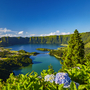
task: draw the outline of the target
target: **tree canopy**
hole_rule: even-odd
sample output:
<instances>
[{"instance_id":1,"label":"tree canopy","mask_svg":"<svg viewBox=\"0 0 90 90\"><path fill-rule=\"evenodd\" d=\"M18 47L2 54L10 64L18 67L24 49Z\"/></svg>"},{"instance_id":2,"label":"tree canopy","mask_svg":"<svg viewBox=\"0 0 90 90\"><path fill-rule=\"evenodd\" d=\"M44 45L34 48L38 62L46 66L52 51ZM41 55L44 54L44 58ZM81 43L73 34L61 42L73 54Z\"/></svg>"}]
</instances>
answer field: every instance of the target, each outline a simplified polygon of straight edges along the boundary
<instances>
[{"instance_id":1,"label":"tree canopy","mask_svg":"<svg viewBox=\"0 0 90 90\"><path fill-rule=\"evenodd\" d=\"M82 64L83 63L84 55L84 44L81 38L81 36L78 31L77 28L74 32L74 34L72 34L70 41L69 41L67 49L64 51L63 58L63 65L67 67L71 67L77 65L75 64L81 63Z\"/></svg>"}]
</instances>

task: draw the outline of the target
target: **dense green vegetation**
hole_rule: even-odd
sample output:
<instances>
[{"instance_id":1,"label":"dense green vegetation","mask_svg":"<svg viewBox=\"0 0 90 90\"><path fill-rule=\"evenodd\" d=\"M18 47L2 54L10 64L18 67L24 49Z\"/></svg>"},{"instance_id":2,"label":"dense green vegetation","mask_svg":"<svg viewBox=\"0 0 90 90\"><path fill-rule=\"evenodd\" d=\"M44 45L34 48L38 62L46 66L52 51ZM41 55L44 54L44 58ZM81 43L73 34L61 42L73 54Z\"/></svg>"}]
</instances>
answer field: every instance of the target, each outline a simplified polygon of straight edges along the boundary
<instances>
[{"instance_id":1,"label":"dense green vegetation","mask_svg":"<svg viewBox=\"0 0 90 90\"><path fill-rule=\"evenodd\" d=\"M68 44L69 39L70 41L70 36L72 35L51 35L53 36L49 36L37 37L24 37L26 38L20 37L1 37L0 40L0 46L6 46L20 44ZM85 44L89 42L90 42L90 32L85 32L87 33L80 33L81 35L81 37L83 41Z\"/></svg>"},{"instance_id":2,"label":"dense green vegetation","mask_svg":"<svg viewBox=\"0 0 90 90\"><path fill-rule=\"evenodd\" d=\"M17 37L1 37L0 40L0 46L7 46L19 44L27 44L29 42L29 38L25 37L27 38Z\"/></svg>"},{"instance_id":3,"label":"dense green vegetation","mask_svg":"<svg viewBox=\"0 0 90 90\"><path fill-rule=\"evenodd\" d=\"M0 48L1 52L0 50L0 78L3 78L1 79L6 80L11 72L12 72L13 69L17 67L17 68L23 66L27 65L32 64L32 60L28 57L30 57L30 53L27 52L23 50L16 51L12 51L8 49Z\"/></svg>"},{"instance_id":4,"label":"dense green vegetation","mask_svg":"<svg viewBox=\"0 0 90 90\"><path fill-rule=\"evenodd\" d=\"M68 44L64 44L61 46L65 46L63 47L57 48L56 50L52 49L54 50L50 49L44 48L37 48L37 50L46 51L50 51L49 54L50 55L54 56L58 59L60 60L64 58L62 58L64 52L68 51L67 50L67 48ZM84 59L90 51L90 42L87 43L83 46L85 47L84 50L85 54L84 55Z\"/></svg>"},{"instance_id":5,"label":"dense green vegetation","mask_svg":"<svg viewBox=\"0 0 90 90\"><path fill-rule=\"evenodd\" d=\"M51 68L47 69L49 70L43 70L41 73L41 77L43 78L39 78L37 73L32 71L30 74L28 72L26 75L20 74L17 76L12 75L14 74L10 74L10 76L7 80L7 81L2 83L1 81L0 83L0 88L1 90L71 90L69 89L64 88L64 89L63 88L63 83L62 85L56 84L54 83L56 82L50 83L52 82L48 82L44 80L44 76L48 74L55 74L53 69ZM71 88L74 88L75 86L75 84L73 83L71 83ZM33 74L34 72L34 76Z\"/></svg>"},{"instance_id":6,"label":"dense green vegetation","mask_svg":"<svg viewBox=\"0 0 90 90\"><path fill-rule=\"evenodd\" d=\"M72 35L67 48L64 52L63 55L63 62L64 60L63 64L63 68L65 65L65 69L67 65L67 67L72 67L77 66L75 65L79 63L84 64L84 44L82 40L80 35L77 30L75 30L73 35Z\"/></svg>"}]
</instances>

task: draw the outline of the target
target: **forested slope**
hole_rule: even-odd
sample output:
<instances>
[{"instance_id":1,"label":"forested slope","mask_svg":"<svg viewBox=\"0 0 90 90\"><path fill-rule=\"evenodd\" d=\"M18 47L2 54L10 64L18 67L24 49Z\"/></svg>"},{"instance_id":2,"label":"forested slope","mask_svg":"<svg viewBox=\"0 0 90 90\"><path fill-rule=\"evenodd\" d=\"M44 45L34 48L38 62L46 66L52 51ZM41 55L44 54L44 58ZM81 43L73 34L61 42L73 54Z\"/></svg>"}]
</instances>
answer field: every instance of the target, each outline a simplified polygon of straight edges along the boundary
<instances>
[{"instance_id":1,"label":"forested slope","mask_svg":"<svg viewBox=\"0 0 90 90\"><path fill-rule=\"evenodd\" d=\"M70 36L72 35L56 35L52 36L48 36L34 37L24 37L26 38L22 37L1 37L0 40L0 46L6 46L20 44L68 44L69 39L70 41ZM85 44L89 42L90 40L90 32L86 32L84 33L80 33L83 41Z\"/></svg>"}]
</instances>

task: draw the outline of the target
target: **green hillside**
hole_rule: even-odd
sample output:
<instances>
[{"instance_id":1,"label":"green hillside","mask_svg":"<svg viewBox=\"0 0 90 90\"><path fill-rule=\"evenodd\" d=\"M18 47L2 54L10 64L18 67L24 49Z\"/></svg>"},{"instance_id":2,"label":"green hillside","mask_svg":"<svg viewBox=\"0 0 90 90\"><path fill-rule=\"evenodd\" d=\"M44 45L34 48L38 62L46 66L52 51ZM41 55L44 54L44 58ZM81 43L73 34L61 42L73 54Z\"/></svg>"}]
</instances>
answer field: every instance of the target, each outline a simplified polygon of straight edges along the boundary
<instances>
[{"instance_id":1,"label":"green hillside","mask_svg":"<svg viewBox=\"0 0 90 90\"><path fill-rule=\"evenodd\" d=\"M7 46L19 44L68 44L69 39L70 41L70 36L72 35L55 35L51 36L47 36L35 37L24 37L26 38L22 37L1 37L0 40L0 46ZM80 33L82 39L85 44L89 42L90 40L90 32L86 32L84 33Z\"/></svg>"}]
</instances>

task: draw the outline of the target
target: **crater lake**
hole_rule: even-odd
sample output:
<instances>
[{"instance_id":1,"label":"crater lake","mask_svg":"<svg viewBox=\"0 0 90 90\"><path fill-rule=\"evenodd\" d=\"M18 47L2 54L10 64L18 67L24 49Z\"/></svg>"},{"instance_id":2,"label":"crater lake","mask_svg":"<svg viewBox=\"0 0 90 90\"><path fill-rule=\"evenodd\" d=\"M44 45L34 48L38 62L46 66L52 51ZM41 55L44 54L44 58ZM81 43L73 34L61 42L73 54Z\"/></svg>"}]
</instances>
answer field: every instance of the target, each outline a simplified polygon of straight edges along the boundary
<instances>
[{"instance_id":1,"label":"crater lake","mask_svg":"<svg viewBox=\"0 0 90 90\"><path fill-rule=\"evenodd\" d=\"M44 69L48 69L48 66L51 64L52 65L55 72L59 72L58 71L61 67L63 65L60 64L60 60L59 60L53 56L51 56L47 53L49 53L49 51L40 51L35 49L38 48L43 48L52 49L56 49L60 47L64 47L63 46L50 44L26 44L22 45L16 45L5 47L6 48L12 48L12 50L16 50L16 51L20 50L24 50L28 52L36 52L41 53L35 56L30 56L30 57L32 60L33 64L31 64L27 66L23 67L13 70L13 73L14 71L15 75L24 74L24 75L29 72L29 73L33 71L33 70L39 74L40 76L40 72Z\"/></svg>"}]
</instances>

